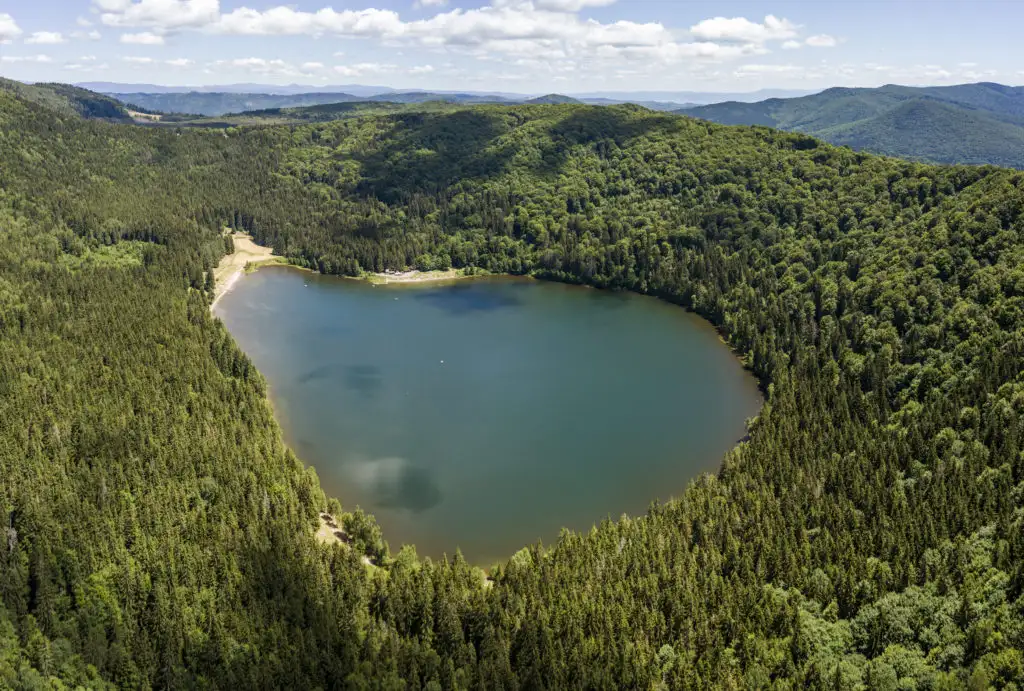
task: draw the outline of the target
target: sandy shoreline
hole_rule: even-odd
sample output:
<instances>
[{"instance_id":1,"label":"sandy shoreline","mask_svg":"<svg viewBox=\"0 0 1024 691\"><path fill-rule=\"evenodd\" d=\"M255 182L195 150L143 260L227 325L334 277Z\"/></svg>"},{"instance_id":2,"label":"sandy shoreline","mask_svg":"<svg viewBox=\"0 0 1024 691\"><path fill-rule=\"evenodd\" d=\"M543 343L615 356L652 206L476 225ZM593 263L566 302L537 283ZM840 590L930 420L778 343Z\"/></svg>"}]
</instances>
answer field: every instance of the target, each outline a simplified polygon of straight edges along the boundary
<instances>
[{"instance_id":1,"label":"sandy shoreline","mask_svg":"<svg viewBox=\"0 0 1024 691\"><path fill-rule=\"evenodd\" d=\"M225 294L231 290L244 273L247 266L275 261L279 258L273 254L272 248L256 245L248 234L235 232L232 236L235 250L232 254L224 256L214 271L215 288L213 300L210 307L211 312L220 299Z\"/></svg>"},{"instance_id":2,"label":"sandy shoreline","mask_svg":"<svg viewBox=\"0 0 1024 691\"><path fill-rule=\"evenodd\" d=\"M414 270L398 272L369 273L364 276L365 280L377 284L408 283L422 283L453 280L467 277L464 271L459 269L452 269L444 271L422 271Z\"/></svg>"}]
</instances>

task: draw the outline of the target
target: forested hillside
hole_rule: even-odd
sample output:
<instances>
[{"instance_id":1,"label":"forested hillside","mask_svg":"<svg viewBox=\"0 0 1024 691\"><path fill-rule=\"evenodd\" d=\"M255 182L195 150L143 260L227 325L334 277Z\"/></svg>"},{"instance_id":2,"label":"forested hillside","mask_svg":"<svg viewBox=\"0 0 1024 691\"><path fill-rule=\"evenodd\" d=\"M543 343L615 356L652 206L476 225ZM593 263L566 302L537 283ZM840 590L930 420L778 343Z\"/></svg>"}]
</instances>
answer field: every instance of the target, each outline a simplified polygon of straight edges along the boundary
<instances>
[{"instance_id":1,"label":"forested hillside","mask_svg":"<svg viewBox=\"0 0 1024 691\"><path fill-rule=\"evenodd\" d=\"M875 88L832 88L813 95L788 99L770 99L755 103L726 102L676 111L691 116L732 125L764 125L818 136L832 143L851 146L856 149L919 160L945 163L990 164L1024 168L1024 87L1010 87L990 82L943 87L910 87L891 85Z\"/></svg>"},{"instance_id":2,"label":"forested hillside","mask_svg":"<svg viewBox=\"0 0 1024 691\"><path fill-rule=\"evenodd\" d=\"M833 148L804 135L719 125L635 108L544 105L365 115L327 123L218 130L133 127L71 117L0 91L0 499L0 687L347 688L999 688L1024 682L1024 174L1001 169L927 166ZM470 266L660 295L709 318L762 381L767 404L719 473L679 490L679 499L547 546L527 546L484 580L457 555L440 562L417 559L412 547L391 552L371 519L358 511L341 516L354 544L322 546L313 538L320 510L340 511L282 442L265 397L265 383L209 311L211 269L225 250L224 225L245 229L297 263L334 274L407 267Z\"/></svg>"},{"instance_id":3,"label":"forested hillside","mask_svg":"<svg viewBox=\"0 0 1024 691\"><path fill-rule=\"evenodd\" d=\"M0 78L0 90L11 93L22 99L46 106L49 110L62 115L108 120L118 122L131 122L132 120L124 105L116 99L84 89L64 84L48 83L29 85L17 81Z\"/></svg>"}]
</instances>

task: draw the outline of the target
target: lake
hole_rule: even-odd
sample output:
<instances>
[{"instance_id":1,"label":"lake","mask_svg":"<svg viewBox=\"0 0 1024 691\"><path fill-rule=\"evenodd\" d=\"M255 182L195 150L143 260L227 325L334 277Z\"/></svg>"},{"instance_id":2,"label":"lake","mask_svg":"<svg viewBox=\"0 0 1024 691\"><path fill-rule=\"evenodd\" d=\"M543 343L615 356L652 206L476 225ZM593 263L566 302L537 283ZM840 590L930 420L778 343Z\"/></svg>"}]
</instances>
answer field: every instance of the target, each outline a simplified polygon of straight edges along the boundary
<instances>
[{"instance_id":1,"label":"lake","mask_svg":"<svg viewBox=\"0 0 1024 691\"><path fill-rule=\"evenodd\" d=\"M402 544L413 543L421 556L453 555L458 546L469 561L486 566L539 539L552 545L563 526L582 531L607 517L643 513L652 501L679 495L694 476L717 469L725 452L745 434L745 420L757 414L761 401L755 382L706 322L680 308L649 297L511 277L475 278L443 284L379 286L277 266L245 275L214 310L269 382L272 403L288 444L304 462L315 467L326 492L350 511L359 506L376 517L394 554Z\"/></svg>"}]
</instances>

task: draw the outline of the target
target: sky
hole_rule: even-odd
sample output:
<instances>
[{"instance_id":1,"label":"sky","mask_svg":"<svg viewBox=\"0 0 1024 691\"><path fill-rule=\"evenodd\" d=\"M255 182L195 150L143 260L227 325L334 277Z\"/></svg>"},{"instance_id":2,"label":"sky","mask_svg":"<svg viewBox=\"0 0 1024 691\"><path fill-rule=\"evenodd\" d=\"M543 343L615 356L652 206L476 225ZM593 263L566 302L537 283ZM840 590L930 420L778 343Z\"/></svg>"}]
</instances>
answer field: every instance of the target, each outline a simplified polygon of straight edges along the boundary
<instances>
[{"instance_id":1,"label":"sky","mask_svg":"<svg viewBox=\"0 0 1024 691\"><path fill-rule=\"evenodd\" d=\"M294 0L128 0L0 0L0 76L27 81L105 81L199 86L237 83L333 85L360 83L402 88L538 93L646 90L751 91L767 88L818 89L833 86L877 86L888 83L919 85L991 81L1024 84L1024 51L1019 49L1019 28L1024 25L1024 2L1013 0L817 0L757 2L678 0Z\"/></svg>"}]
</instances>

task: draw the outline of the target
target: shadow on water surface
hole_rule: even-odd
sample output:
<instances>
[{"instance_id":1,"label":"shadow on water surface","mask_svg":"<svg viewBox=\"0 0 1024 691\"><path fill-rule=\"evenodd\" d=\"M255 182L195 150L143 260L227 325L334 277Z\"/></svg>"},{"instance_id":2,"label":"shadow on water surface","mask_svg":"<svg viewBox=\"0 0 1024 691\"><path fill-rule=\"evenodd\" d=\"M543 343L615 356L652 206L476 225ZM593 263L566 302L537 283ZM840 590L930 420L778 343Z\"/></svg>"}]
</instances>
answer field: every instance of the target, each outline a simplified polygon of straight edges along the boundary
<instances>
[{"instance_id":1,"label":"shadow on water surface","mask_svg":"<svg viewBox=\"0 0 1024 691\"><path fill-rule=\"evenodd\" d=\"M518 306L522 304L522 299L514 293L516 288L526 284L506 284L497 288L478 284L466 283L439 288L427 289L416 293L414 299L428 303L451 314L458 315L473 313L494 311Z\"/></svg>"},{"instance_id":2,"label":"shadow on water surface","mask_svg":"<svg viewBox=\"0 0 1024 691\"><path fill-rule=\"evenodd\" d=\"M300 374L296 379L296 383L302 385L307 384L328 378L331 374L339 365L329 364L317 367Z\"/></svg>"},{"instance_id":3,"label":"shadow on water surface","mask_svg":"<svg viewBox=\"0 0 1024 691\"><path fill-rule=\"evenodd\" d=\"M347 389L351 390L368 399L373 397L380 389L382 385L381 368L371 365L352 365L345 368L344 382Z\"/></svg>"},{"instance_id":4,"label":"shadow on water surface","mask_svg":"<svg viewBox=\"0 0 1024 691\"><path fill-rule=\"evenodd\" d=\"M372 500L376 507L382 508L406 510L415 513L421 513L439 504L442 499L442 493L432 474L427 468L416 465L404 458L391 457L372 460L353 464L352 471L355 480Z\"/></svg>"}]
</instances>

